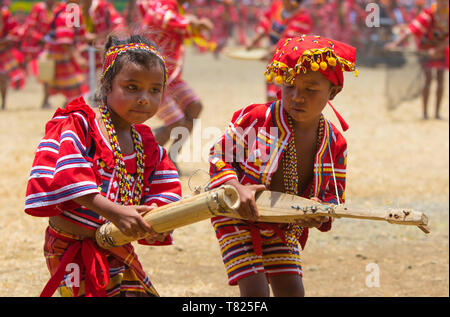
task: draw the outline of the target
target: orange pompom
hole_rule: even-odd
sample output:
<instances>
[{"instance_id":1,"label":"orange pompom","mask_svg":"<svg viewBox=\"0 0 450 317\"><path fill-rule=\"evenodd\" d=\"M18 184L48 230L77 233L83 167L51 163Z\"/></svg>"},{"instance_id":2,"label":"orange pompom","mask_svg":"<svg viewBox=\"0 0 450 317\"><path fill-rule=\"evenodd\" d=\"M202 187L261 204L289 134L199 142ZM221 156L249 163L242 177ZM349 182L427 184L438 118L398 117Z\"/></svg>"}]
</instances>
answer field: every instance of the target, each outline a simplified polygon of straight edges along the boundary
<instances>
[{"instance_id":1,"label":"orange pompom","mask_svg":"<svg viewBox=\"0 0 450 317\"><path fill-rule=\"evenodd\" d=\"M327 69L328 65L326 62L322 61L320 64L320 66L321 70L325 71Z\"/></svg>"},{"instance_id":2,"label":"orange pompom","mask_svg":"<svg viewBox=\"0 0 450 317\"><path fill-rule=\"evenodd\" d=\"M312 62L314 63L311 63L311 70L313 71L317 71L319 68L320 67L319 64L316 63L316 62Z\"/></svg>"}]
</instances>

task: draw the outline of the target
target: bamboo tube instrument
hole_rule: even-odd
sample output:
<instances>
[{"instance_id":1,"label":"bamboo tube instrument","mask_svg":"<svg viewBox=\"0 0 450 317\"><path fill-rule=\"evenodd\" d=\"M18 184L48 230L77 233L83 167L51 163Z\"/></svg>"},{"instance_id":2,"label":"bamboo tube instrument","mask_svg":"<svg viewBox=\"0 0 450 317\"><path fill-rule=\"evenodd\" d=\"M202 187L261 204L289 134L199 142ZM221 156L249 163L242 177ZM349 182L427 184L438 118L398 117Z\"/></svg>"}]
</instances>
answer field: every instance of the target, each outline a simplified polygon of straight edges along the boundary
<instances>
[{"instance_id":1,"label":"bamboo tube instrument","mask_svg":"<svg viewBox=\"0 0 450 317\"><path fill-rule=\"evenodd\" d=\"M264 191L256 194L255 198L259 214L258 222L291 223L306 217L317 216L326 216L336 218L351 218L371 220L386 221L391 224L412 225L418 226L424 233L429 233L428 222L428 217L421 212L405 209L382 209L366 210L356 207L344 205L335 205L321 203L294 195L271 191ZM240 203L238 192L233 186L225 185L208 191L155 209L142 216L148 222L156 232L162 233L216 216L226 216L234 218L244 219L236 211ZM113 223L107 223L97 229L96 236L97 244L105 249L125 244L144 237L135 238L124 235Z\"/></svg>"},{"instance_id":2,"label":"bamboo tube instrument","mask_svg":"<svg viewBox=\"0 0 450 317\"><path fill-rule=\"evenodd\" d=\"M230 216L238 207L240 202L238 193L234 187L225 185L220 187L188 198L184 198L176 202L159 207L143 215L144 220L152 226L153 230L160 233L167 232L171 230L220 215L226 215ZM123 234L113 223L106 223L96 230L96 238L97 244L105 249L125 244L145 237L134 238Z\"/></svg>"}]
</instances>

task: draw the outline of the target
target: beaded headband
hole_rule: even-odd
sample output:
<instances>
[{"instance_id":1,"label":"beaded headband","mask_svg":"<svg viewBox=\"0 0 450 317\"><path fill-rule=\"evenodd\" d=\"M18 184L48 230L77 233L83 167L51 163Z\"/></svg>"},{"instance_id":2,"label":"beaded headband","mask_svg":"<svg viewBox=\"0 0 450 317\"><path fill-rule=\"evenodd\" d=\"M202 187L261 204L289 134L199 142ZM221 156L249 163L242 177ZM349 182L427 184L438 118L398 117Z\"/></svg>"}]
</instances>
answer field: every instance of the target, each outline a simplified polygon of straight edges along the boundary
<instances>
[{"instance_id":1,"label":"beaded headband","mask_svg":"<svg viewBox=\"0 0 450 317\"><path fill-rule=\"evenodd\" d=\"M152 53L158 57L162 62L164 66L165 75L164 84L167 84L168 78L166 65L165 61L165 57L161 55L161 53L154 47L150 45L143 43L132 43L128 44L124 44L113 46L109 48L105 55L105 59L103 67L103 72L101 76L102 79L114 64L118 56L124 53L129 50L143 50L148 51Z\"/></svg>"}]
</instances>

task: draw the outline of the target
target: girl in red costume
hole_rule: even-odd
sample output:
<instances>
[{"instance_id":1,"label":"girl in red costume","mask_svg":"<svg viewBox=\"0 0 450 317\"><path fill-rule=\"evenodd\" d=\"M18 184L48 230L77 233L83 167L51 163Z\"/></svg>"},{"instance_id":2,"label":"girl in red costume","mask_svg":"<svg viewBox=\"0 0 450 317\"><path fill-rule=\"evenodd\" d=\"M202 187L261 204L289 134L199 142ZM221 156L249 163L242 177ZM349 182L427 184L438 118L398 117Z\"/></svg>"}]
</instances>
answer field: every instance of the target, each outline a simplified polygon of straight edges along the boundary
<instances>
[{"instance_id":1,"label":"girl in red costume","mask_svg":"<svg viewBox=\"0 0 450 317\"><path fill-rule=\"evenodd\" d=\"M156 234L139 214L181 199L181 186L177 172L163 148L158 145L149 127L143 123L155 115L162 100L167 80L167 72L164 59L153 43L141 36L134 35L126 39L110 37L105 45L105 58L97 107L91 107L80 97L70 102L64 109L60 108L46 125L45 135L38 146L28 182L24 212L34 216L49 217L49 225L46 230L44 252L51 278L40 295L51 296L58 289L63 296L159 296L142 267L131 243L106 250L99 247L95 241L95 230L108 221L114 223L125 235L141 237L148 233L148 238L139 240L140 244L166 245L173 243L170 234Z\"/></svg>"}]
</instances>

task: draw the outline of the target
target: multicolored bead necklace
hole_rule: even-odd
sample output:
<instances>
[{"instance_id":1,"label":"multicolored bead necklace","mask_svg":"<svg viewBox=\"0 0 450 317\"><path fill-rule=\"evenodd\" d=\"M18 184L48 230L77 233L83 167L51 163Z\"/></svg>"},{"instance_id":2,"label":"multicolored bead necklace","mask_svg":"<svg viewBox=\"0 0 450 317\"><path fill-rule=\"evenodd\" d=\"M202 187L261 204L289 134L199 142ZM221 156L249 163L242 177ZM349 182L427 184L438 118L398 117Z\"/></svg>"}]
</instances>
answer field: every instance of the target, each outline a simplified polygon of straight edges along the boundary
<instances>
[{"instance_id":1,"label":"multicolored bead necklace","mask_svg":"<svg viewBox=\"0 0 450 317\"><path fill-rule=\"evenodd\" d=\"M302 195L298 191L298 187L299 179L297 167L297 158L294 134L289 139L283 158L283 175L285 192L294 195ZM298 241L303 231L303 228L297 224L290 223L285 232L285 237L287 244L290 248L291 252L293 252L294 248L298 246ZM317 134L316 152L318 150L322 142L324 126L324 118L322 114L319 120L319 124ZM292 117L287 113L288 123L291 131L293 132L293 126ZM314 186L311 186L311 191L309 197L310 199L314 193Z\"/></svg>"},{"instance_id":2,"label":"multicolored bead necklace","mask_svg":"<svg viewBox=\"0 0 450 317\"><path fill-rule=\"evenodd\" d=\"M110 111L106 105L102 104L99 107L108 134L111 147L113 151L115 166L117 168L119 184L119 191L120 199L123 205L128 205L139 204L142 196L143 190L144 160L144 151L142 142L133 125L131 128L131 132L137 160L137 171L136 184L133 192L131 191L132 183L131 176L127 171L114 126L111 119Z\"/></svg>"}]
</instances>

